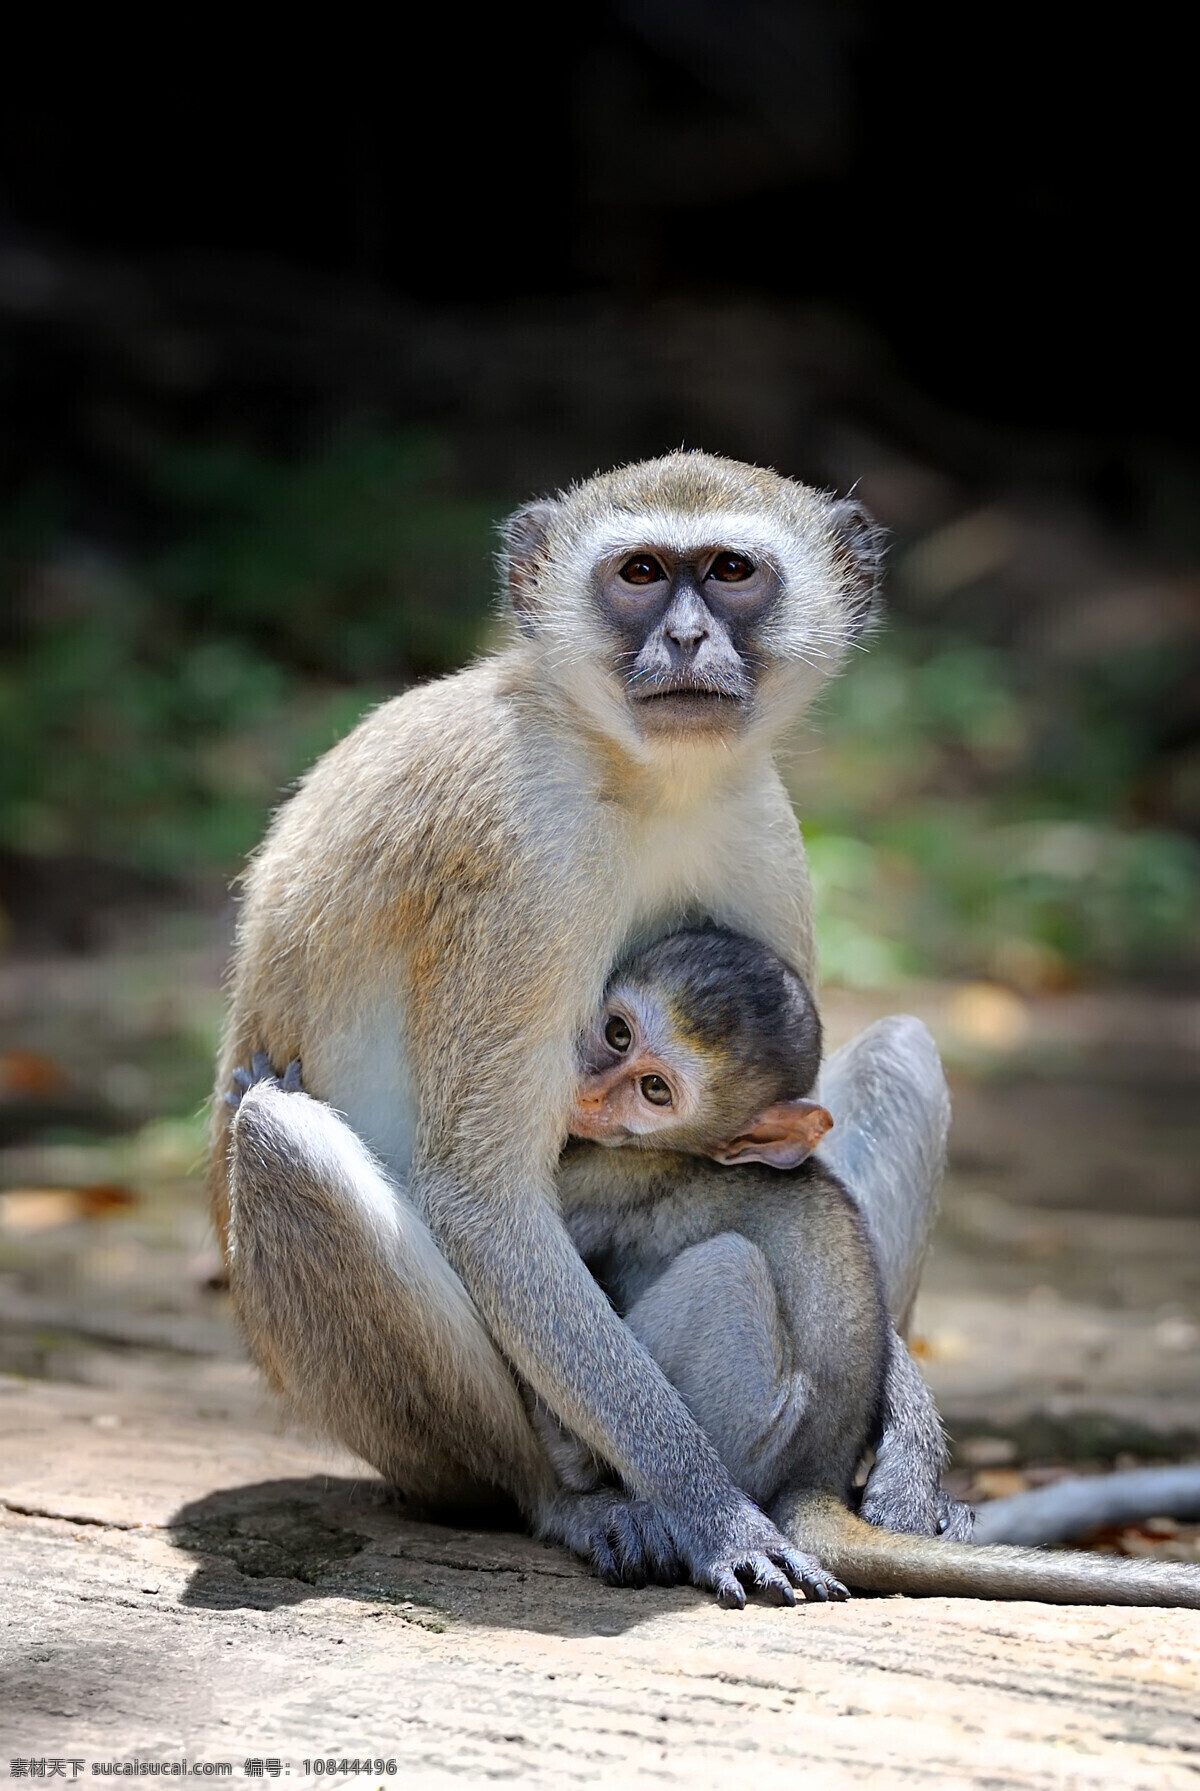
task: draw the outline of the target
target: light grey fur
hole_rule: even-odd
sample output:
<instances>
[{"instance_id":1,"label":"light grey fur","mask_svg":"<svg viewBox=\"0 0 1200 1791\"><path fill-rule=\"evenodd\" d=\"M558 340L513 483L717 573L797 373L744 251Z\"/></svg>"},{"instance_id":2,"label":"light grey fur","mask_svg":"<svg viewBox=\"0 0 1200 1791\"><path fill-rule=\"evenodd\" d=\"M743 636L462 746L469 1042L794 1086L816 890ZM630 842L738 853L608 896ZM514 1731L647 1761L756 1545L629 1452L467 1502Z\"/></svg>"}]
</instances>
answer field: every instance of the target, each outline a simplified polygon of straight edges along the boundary
<instances>
[{"instance_id":1,"label":"light grey fur","mask_svg":"<svg viewBox=\"0 0 1200 1791\"><path fill-rule=\"evenodd\" d=\"M302 1093L289 1091L256 1064L259 1079L244 1091L231 1128L230 1278L239 1314L257 1359L275 1386L304 1415L375 1465L394 1486L417 1501L459 1507L484 1505L499 1492L528 1510L555 1493L553 1477L534 1436L510 1371L498 1352L475 1307L423 1219L337 1113Z\"/></svg>"}]
</instances>

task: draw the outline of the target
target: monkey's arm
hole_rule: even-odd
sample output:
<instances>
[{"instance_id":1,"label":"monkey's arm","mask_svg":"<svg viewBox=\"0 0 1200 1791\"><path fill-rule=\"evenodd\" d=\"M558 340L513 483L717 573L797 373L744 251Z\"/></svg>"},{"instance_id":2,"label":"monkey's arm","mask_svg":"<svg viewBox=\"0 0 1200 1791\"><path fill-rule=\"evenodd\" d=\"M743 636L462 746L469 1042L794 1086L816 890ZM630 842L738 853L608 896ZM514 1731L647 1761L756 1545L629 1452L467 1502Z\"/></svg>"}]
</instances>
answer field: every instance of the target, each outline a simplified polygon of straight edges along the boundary
<instances>
[{"instance_id":1,"label":"monkey's arm","mask_svg":"<svg viewBox=\"0 0 1200 1791\"><path fill-rule=\"evenodd\" d=\"M1031 1600L1050 1603L1138 1605L1200 1609L1200 1567L1169 1562L1121 1559L1097 1554L1057 1552L1011 1547L985 1547L877 1529L849 1511L831 1494L800 1494L787 1512L787 1528L799 1546L814 1553L825 1567L854 1587L873 1592Z\"/></svg>"},{"instance_id":2,"label":"monkey's arm","mask_svg":"<svg viewBox=\"0 0 1200 1791\"><path fill-rule=\"evenodd\" d=\"M1173 1467L1146 1469L1096 1476L1082 1476L985 1504L977 1510L973 1540L982 1544L1048 1545L1067 1541L1098 1528L1132 1523L1149 1516L1200 1517L1200 1463Z\"/></svg>"},{"instance_id":3,"label":"monkey's arm","mask_svg":"<svg viewBox=\"0 0 1200 1791\"><path fill-rule=\"evenodd\" d=\"M924 1024L910 1016L894 1015L872 1024L823 1063L817 1096L834 1116L834 1127L818 1148L818 1159L833 1170L852 1195L866 1222L892 1321L902 1338L907 1333L936 1210L945 1161L950 1119L950 1099L936 1044Z\"/></svg>"}]
</instances>

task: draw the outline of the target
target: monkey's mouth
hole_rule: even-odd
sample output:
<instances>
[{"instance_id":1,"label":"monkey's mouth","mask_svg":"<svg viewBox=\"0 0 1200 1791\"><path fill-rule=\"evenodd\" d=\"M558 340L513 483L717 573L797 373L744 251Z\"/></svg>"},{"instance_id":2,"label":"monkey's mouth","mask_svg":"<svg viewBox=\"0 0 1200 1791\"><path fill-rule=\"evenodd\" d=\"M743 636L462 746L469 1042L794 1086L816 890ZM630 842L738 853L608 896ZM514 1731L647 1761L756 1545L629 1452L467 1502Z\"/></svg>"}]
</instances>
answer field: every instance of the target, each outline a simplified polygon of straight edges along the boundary
<instances>
[{"instance_id":1,"label":"monkey's mouth","mask_svg":"<svg viewBox=\"0 0 1200 1791\"><path fill-rule=\"evenodd\" d=\"M681 705L701 707L718 707L724 705L741 705L746 699L746 692L705 684L663 681L659 683L635 687L630 694L639 705Z\"/></svg>"},{"instance_id":2,"label":"monkey's mouth","mask_svg":"<svg viewBox=\"0 0 1200 1791\"><path fill-rule=\"evenodd\" d=\"M723 729L732 724L746 706L746 694L705 685L663 683L634 689L630 694L646 726L654 729L685 730Z\"/></svg>"},{"instance_id":3,"label":"monkey's mouth","mask_svg":"<svg viewBox=\"0 0 1200 1791\"><path fill-rule=\"evenodd\" d=\"M645 702L668 700L691 700L723 702L728 701L737 702L743 700L740 694L723 690L685 685L656 688L638 693L638 700Z\"/></svg>"}]
</instances>

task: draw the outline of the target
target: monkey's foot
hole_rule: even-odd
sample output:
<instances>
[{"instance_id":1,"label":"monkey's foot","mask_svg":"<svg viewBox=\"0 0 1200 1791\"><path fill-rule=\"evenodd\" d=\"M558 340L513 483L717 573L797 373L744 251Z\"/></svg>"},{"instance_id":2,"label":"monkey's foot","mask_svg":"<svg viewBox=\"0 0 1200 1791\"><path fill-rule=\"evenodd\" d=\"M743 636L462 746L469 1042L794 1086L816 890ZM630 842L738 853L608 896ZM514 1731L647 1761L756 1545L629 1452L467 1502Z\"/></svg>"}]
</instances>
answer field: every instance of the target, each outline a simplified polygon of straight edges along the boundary
<instances>
[{"instance_id":1,"label":"monkey's foot","mask_svg":"<svg viewBox=\"0 0 1200 1791\"><path fill-rule=\"evenodd\" d=\"M558 1541L588 1562L606 1584L640 1589L649 1584L674 1585L687 1578L686 1568L678 1553L663 1513L653 1503L609 1489L592 1493L560 1495L538 1523L538 1534L545 1540Z\"/></svg>"},{"instance_id":2,"label":"monkey's foot","mask_svg":"<svg viewBox=\"0 0 1200 1791\"><path fill-rule=\"evenodd\" d=\"M886 1472L869 1478L858 1513L863 1520L877 1527L907 1534L937 1536L950 1541L970 1541L976 1517L973 1508L953 1498L939 1487L930 1489L900 1478L890 1485Z\"/></svg>"},{"instance_id":3,"label":"monkey's foot","mask_svg":"<svg viewBox=\"0 0 1200 1791\"><path fill-rule=\"evenodd\" d=\"M255 1052L252 1058L252 1066L250 1070L240 1067L234 1069L232 1076L232 1086L225 1096L226 1105L237 1108L246 1092L255 1085L266 1082L286 1093L302 1093L301 1066L299 1059L290 1061L281 1077L276 1074L267 1054L263 1052Z\"/></svg>"}]
</instances>

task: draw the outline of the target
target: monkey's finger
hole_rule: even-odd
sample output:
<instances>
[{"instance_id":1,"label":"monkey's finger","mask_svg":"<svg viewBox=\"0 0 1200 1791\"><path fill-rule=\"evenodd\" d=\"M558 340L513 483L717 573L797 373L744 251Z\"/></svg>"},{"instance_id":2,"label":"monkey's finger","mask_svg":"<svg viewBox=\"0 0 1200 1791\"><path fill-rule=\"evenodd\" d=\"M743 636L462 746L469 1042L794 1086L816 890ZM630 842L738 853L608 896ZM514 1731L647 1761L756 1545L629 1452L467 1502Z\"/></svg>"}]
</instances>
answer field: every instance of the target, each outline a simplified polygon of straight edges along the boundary
<instances>
[{"instance_id":1,"label":"monkey's finger","mask_svg":"<svg viewBox=\"0 0 1200 1791\"><path fill-rule=\"evenodd\" d=\"M647 1582L643 1556L644 1552L641 1536L628 1504L620 1503L615 1505L609 1517L604 1534L605 1543L616 1563L621 1576L620 1584L635 1589L643 1589Z\"/></svg>"},{"instance_id":2,"label":"monkey's finger","mask_svg":"<svg viewBox=\"0 0 1200 1791\"><path fill-rule=\"evenodd\" d=\"M253 1053L252 1061L253 1079L259 1081L273 1077L274 1073L270 1059L267 1053L260 1051Z\"/></svg>"},{"instance_id":3,"label":"monkey's finger","mask_svg":"<svg viewBox=\"0 0 1200 1791\"><path fill-rule=\"evenodd\" d=\"M685 1577L685 1569L667 1525L657 1508L647 1501L638 1501L629 1507L630 1520L638 1535L640 1558L650 1583L667 1586L678 1584Z\"/></svg>"},{"instance_id":4,"label":"monkey's finger","mask_svg":"<svg viewBox=\"0 0 1200 1791\"><path fill-rule=\"evenodd\" d=\"M971 1506L952 1498L943 1491L938 1496L937 1534L951 1541L970 1541L975 1527L976 1513Z\"/></svg>"},{"instance_id":5,"label":"monkey's finger","mask_svg":"<svg viewBox=\"0 0 1200 1791\"><path fill-rule=\"evenodd\" d=\"M620 1567L606 1535L598 1532L591 1540L589 1553L594 1571L603 1583L616 1587L625 1584Z\"/></svg>"},{"instance_id":6,"label":"monkey's finger","mask_svg":"<svg viewBox=\"0 0 1200 1791\"><path fill-rule=\"evenodd\" d=\"M849 1590L843 1583L824 1573L814 1574L809 1572L796 1582L802 1590L807 1601L812 1602L843 1602L850 1598Z\"/></svg>"},{"instance_id":7,"label":"monkey's finger","mask_svg":"<svg viewBox=\"0 0 1200 1791\"><path fill-rule=\"evenodd\" d=\"M799 1549L782 1549L771 1559L782 1567L794 1585L798 1585L810 1603L826 1603L826 1599L834 1599L838 1603L851 1595L845 1586L822 1566L815 1555L803 1555Z\"/></svg>"},{"instance_id":8,"label":"monkey's finger","mask_svg":"<svg viewBox=\"0 0 1200 1791\"><path fill-rule=\"evenodd\" d=\"M743 1582L747 1581L757 1591L762 1593L768 1603L775 1605L794 1605L796 1601L792 1586L788 1578L766 1555L754 1554L745 1557L736 1564L736 1572Z\"/></svg>"},{"instance_id":9,"label":"monkey's finger","mask_svg":"<svg viewBox=\"0 0 1200 1791\"><path fill-rule=\"evenodd\" d=\"M745 1592L735 1573L730 1569L719 1569L712 1576L710 1583L715 1591L718 1605L727 1609L744 1609L746 1601Z\"/></svg>"},{"instance_id":10,"label":"monkey's finger","mask_svg":"<svg viewBox=\"0 0 1200 1791\"><path fill-rule=\"evenodd\" d=\"M814 1557L794 1550L787 1550L774 1557L787 1573L794 1584L800 1587L808 1601L843 1601L850 1598L848 1587L826 1571Z\"/></svg>"},{"instance_id":11,"label":"monkey's finger","mask_svg":"<svg viewBox=\"0 0 1200 1791\"><path fill-rule=\"evenodd\" d=\"M627 1515L623 1512L620 1517L610 1525L604 1540L617 1564L620 1575L620 1584L631 1589L643 1590L648 1583L639 1538Z\"/></svg>"},{"instance_id":12,"label":"monkey's finger","mask_svg":"<svg viewBox=\"0 0 1200 1791\"><path fill-rule=\"evenodd\" d=\"M293 1059L287 1066L281 1079L280 1085L284 1092L303 1092L303 1086L301 1076L301 1064L299 1059Z\"/></svg>"}]
</instances>

